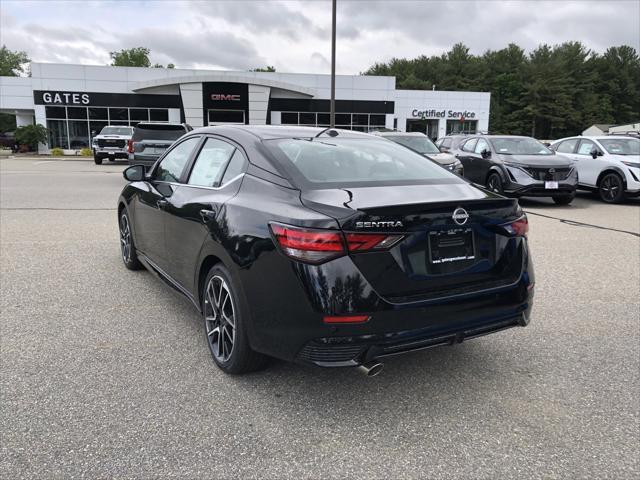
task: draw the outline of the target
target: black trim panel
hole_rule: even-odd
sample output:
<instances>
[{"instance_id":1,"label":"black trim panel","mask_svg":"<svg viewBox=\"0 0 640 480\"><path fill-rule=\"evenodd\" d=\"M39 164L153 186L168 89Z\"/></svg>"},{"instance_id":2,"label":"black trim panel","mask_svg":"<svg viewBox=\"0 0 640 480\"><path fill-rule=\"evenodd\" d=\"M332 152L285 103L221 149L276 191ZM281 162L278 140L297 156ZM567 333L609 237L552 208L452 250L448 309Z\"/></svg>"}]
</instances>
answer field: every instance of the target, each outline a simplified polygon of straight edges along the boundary
<instances>
[{"instance_id":1,"label":"black trim panel","mask_svg":"<svg viewBox=\"0 0 640 480\"><path fill-rule=\"evenodd\" d=\"M312 112L330 112L330 100L318 99L298 99L276 98L270 98L269 107L270 111L289 111ZM353 100L335 100L336 112L341 113L367 113L390 114L394 113L394 101L375 101Z\"/></svg>"},{"instance_id":2,"label":"black trim panel","mask_svg":"<svg viewBox=\"0 0 640 480\"><path fill-rule=\"evenodd\" d=\"M93 92L78 92L43 90L33 90L34 102L36 105L59 106L69 105L78 106L130 107L163 108L182 108L182 103L180 95L142 94L105 93ZM45 101L45 96L51 101Z\"/></svg>"}]
</instances>

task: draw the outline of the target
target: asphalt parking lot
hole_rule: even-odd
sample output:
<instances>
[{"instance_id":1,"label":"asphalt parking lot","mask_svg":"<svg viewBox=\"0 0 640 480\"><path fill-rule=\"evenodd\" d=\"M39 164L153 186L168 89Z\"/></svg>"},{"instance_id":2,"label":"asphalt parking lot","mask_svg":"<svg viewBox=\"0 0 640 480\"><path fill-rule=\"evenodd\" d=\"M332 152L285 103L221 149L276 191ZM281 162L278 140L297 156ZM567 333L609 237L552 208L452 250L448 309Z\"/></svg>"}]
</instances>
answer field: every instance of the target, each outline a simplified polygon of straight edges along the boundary
<instances>
[{"instance_id":1,"label":"asphalt parking lot","mask_svg":"<svg viewBox=\"0 0 640 480\"><path fill-rule=\"evenodd\" d=\"M146 272L130 272L121 265L115 209L124 164L96 166L92 162L43 159L0 159L1 407L0 474L1 478L150 477L209 478L639 478L640 469L640 201L609 206L584 193L566 208L545 200L521 201L530 216L530 242L536 270L536 302L531 325L449 347L443 347L390 359L382 375L368 379L354 370L325 370L274 361L268 370L242 377L227 376L212 365L199 316L188 301ZM579 226L571 221L603 227Z\"/></svg>"}]
</instances>

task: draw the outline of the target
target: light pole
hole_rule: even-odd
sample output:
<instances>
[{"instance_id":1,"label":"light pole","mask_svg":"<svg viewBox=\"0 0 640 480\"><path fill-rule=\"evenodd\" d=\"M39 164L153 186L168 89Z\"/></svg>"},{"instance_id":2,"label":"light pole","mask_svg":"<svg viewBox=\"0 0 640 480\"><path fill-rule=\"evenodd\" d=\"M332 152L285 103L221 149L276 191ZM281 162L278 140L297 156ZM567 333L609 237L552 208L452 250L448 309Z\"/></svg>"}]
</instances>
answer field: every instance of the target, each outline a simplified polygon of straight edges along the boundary
<instances>
[{"instance_id":1,"label":"light pole","mask_svg":"<svg viewBox=\"0 0 640 480\"><path fill-rule=\"evenodd\" d=\"M333 128L335 127L335 66L336 44L336 0L332 0L332 40L331 63L331 88L330 111L330 127Z\"/></svg>"}]
</instances>

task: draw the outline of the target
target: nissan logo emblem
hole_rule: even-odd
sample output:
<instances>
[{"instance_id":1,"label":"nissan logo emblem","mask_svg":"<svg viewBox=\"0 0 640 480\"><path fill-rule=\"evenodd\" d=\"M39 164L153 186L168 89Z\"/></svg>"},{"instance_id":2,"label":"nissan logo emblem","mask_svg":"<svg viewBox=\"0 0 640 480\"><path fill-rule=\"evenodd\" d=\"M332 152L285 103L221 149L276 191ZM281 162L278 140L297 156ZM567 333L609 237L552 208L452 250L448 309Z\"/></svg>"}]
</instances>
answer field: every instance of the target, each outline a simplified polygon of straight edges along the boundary
<instances>
[{"instance_id":1,"label":"nissan logo emblem","mask_svg":"<svg viewBox=\"0 0 640 480\"><path fill-rule=\"evenodd\" d=\"M465 209L461 208L457 208L453 213L452 218L456 224L460 225L464 225L468 220L469 219L469 215Z\"/></svg>"}]
</instances>

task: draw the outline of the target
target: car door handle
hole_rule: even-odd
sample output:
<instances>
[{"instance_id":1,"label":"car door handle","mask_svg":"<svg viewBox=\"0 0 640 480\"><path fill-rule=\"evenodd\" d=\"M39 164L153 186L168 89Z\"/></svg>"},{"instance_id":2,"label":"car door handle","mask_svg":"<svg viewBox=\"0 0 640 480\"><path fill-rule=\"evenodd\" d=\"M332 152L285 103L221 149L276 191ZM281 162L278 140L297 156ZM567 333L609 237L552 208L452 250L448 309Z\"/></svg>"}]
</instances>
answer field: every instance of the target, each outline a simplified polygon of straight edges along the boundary
<instances>
[{"instance_id":1,"label":"car door handle","mask_svg":"<svg viewBox=\"0 0 640 480\"><path fill-rule=\"evenodd\" d=\"M216 211L207 209L204 209L200 210L200 215L204 223L208 223L216 218Z\"/></svg>"},{"instance_id":2,"label":"car door handle","mask_svg":"<svg viewBox=\"0 0 640 480\"><path fill-rule=\"evenodd\" d=\"M158 208L164 210L166 207L168 203L168 201L163 199L159 199L161 200L157 200L156 205L157 203Z\"/></svg>"}]
</instances>

